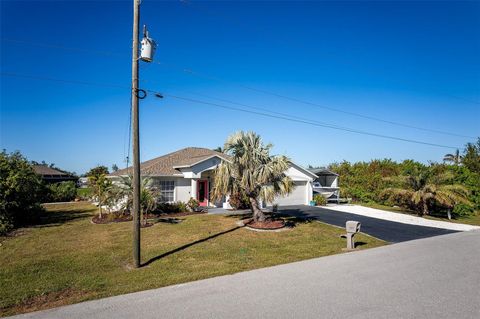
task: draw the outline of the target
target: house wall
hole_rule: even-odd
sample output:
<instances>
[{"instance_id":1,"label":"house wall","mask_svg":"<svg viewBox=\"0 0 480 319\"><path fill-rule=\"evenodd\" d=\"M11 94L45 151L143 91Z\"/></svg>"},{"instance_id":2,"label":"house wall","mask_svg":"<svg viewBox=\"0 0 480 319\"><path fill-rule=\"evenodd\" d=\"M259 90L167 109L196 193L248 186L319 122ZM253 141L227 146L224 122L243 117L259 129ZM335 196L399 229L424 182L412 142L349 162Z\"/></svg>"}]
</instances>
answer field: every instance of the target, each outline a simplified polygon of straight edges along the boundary
<instances>
[{"instance_id":1,"label":"house wall","mask_svg":"<svg viewBox=\"0 0 480 319\"><path fill-rule=\"evenodd\" d=\"M188 201L191 197L195 197L195 194L192 195L191 179L182 178L178 178L175 184L176 200L177 201L188 202Z\"/></svg>"},{"instance_id":2,"label":"house wall","mask_svg":"<svg viewBox=\"0 0 480 319\"><path fill-rule=\"evenodd\" d=\"M152 182L155 184L160 181L174 181L174 201L177 202L179 201L186 202L190 199L191 195L191 188L190 179L186 179L182 177L174 177L163 176L159 177L150 177L152 178Z\"/></svg>"}]
</instances>

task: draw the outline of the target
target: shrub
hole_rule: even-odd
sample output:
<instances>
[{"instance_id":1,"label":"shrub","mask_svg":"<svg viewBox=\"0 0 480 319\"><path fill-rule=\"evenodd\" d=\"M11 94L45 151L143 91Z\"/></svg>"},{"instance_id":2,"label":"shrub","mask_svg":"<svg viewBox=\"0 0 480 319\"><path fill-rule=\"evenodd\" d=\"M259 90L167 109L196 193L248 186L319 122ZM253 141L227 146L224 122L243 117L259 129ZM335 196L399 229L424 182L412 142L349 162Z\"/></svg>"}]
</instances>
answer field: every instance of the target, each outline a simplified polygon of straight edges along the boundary
<instances>
[{"instance_id":1,"label":"shrub","mask_svg":"<svg viewBox=\"0 0 480 319\"><path fill-rule=\"evenodd\" d=\"M40 203L44 195L45 189L38 175L34 172L33 168L27 160L18 152L8 154L4 151L0 153L0 233L4 234L15 227L34 222L37 220L42 209Z\"/></svg>"},{"instance_id":2,"label":"shrub","mask_svg":"<svg viewBox=\"0 0 480 319\"><path fill-rule=\"evenodd\" d=\"M233 209L246 209L250 207L250 203L248 197L244 194L240 192L236 192L236 193L231 194L229 199L229 203Z\"/></svg>"},{"instance_id":3,"label":"shrub","mask_svg":"<svg viewBox=\"0 0 480 319\"><path fill-rule=\"evenodd\" d=\"M89 200L92 195L92 189L90 188L77 188L77 193L76 195L79 199L84 200Z\"/></svg>"},{"instance_id":4,"label":"shrub","mask_svg":"<svg viewBox=\"0 0 480 319\"><path fill-rule=\"evenodd\" d=\"M49 188L49 193L47 197L48 201L53 202L66 202L74 200L77 194L76 185L74 181L68 181L47 185L48 190Z\"/></svg>"},{"instance_id":5,"label":"shrub","mask_svg":"<svg viewBox=\"0 0 480 319\"><path fill-rule=\"evenodd\" d=\"M314 196L313 199L315 202L317 206L325 206L327 203L327 201L324 196L323 196L319 194L318 194Z\"/></svg>"},{"instance_id":6,"label":"shrub","mask_svg":"<svg viewBox=\"0 0 480 319\"><path fill-rule=\"evenodd\" d=\"M186 205L186 208L190 211L194 211L195 209L199 207L199 201L192 197L191 197Z\"/></svg>"},{"instance_id":7,"label":"shrub","mask_svg":"<svg viewBox=\"0 0 480 319\"><path fill-rule=\"evenodd\" d=\"M167 203L158 203L156 209L154 213L164 213L168 214L171 213L175 213L186 212L187 210L187 204L184 204L186 203L179 201L181 202Z\"/></svg>"}]
</instances>

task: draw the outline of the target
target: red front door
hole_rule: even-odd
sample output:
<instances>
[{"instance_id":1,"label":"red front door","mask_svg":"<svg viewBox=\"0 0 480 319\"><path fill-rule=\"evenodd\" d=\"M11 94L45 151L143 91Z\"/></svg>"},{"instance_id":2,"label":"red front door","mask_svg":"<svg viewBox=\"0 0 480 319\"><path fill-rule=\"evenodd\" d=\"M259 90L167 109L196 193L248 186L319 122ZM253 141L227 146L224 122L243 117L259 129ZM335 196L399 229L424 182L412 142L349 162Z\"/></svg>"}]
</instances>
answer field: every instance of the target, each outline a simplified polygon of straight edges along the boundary
<instances>
[{"instance_id":1,"label":"red front door","mask_svg":"<svg viewBox=\"0 0 480 319\"><path fill-rule=\"evenodd\" d=\"M208 204L208 181L206 180L198 180L197 183L197 199L199 202L200 206L207 206Z\"/></svg>"}]
</instances>

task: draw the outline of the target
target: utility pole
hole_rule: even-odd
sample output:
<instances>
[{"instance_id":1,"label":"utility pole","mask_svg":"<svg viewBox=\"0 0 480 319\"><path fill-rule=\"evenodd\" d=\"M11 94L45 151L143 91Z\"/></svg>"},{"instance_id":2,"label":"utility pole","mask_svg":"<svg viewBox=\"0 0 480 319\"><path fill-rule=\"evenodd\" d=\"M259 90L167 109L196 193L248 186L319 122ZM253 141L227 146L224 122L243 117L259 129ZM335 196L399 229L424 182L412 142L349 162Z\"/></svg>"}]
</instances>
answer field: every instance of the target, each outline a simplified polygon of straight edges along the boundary
<instances>
[{"instance_id":1,"label":"utility pole","mask_svg":"<svg viewBox=\"0 0 480 319\"><path fill-rule=\"evenodd\" d=\"M132 90L131 94L132 98L132 120L133 154L133 251L134 267L136 268L140 267L140 183L140 159L139 136L139 102L138 93L139 71L139 30L140 8L140 0L133 0L133 35L132 58Z\"/></svg>"}]
</instances>

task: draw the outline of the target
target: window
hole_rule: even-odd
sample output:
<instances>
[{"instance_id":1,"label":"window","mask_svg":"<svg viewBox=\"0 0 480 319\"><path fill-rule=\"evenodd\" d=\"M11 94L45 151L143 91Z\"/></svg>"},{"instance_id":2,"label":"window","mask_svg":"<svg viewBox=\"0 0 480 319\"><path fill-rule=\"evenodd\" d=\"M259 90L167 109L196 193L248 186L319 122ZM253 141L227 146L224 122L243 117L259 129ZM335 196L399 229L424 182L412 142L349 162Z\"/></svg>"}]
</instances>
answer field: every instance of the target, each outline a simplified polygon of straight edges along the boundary
<instances>
[{"instance_id":1,"label":"window","mask_svg":"<svg viewBox=\"0 0 480 319\"><path fill-rule=\"evenodd\" d=\"M159 195L160 193L159 200L162 202L173 202L174 200L174 181L158 181Z\"/></svg>"}]
</instances>

